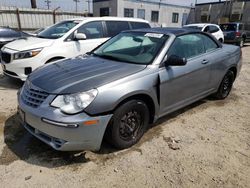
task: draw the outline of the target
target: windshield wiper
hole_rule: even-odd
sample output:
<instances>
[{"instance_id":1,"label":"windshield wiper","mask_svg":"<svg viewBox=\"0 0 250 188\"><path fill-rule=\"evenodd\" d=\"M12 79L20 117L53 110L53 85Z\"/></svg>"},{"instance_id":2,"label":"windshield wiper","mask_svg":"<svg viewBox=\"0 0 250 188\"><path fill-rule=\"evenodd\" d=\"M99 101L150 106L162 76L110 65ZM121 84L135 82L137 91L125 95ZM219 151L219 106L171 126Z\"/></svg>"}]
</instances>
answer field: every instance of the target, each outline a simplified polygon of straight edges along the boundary
<instances>
[{"instance_id":1,"label":"windshield wiper","mask_svg":"<svg viewBox=\"0 0 250 188\"><path fill-rule=\"evenodd\" d=\"M118 61L122 61L120 59L110 55L105 54L99 55L101 54L91 53L92 54L99 57L106 59Z\"/></svg>"}]
</instances>

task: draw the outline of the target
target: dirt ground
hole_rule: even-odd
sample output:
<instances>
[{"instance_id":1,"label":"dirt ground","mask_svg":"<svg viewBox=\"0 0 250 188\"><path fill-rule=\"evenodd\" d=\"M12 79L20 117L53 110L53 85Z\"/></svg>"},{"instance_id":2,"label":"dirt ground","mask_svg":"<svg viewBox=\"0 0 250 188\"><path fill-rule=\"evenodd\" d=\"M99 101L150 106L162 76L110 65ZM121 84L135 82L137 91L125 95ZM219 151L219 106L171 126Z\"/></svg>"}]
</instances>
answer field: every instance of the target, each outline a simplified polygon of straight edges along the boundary
<instances>
[{"instance_id":1,"label":"dirt ground","mask_svg":"<svg viewBox=\"0 0 250 188\"><path fill-rule=\"evenodd\" d=\"M205 99L165 117L157 122L144 136L140 143L129 149L120 151L115 150L105 142L99 152L80 152L76 153L58 152L52 149L32 136L20 125L16 110L17 105L16 94L22 83L5 77L0 71L0 187L101 187L200 187L250 187L250 83L250 45L243 48L243 66L240 75L237 79L231 94L226 100L220 101Z\"/></svg>"}]
</instances>

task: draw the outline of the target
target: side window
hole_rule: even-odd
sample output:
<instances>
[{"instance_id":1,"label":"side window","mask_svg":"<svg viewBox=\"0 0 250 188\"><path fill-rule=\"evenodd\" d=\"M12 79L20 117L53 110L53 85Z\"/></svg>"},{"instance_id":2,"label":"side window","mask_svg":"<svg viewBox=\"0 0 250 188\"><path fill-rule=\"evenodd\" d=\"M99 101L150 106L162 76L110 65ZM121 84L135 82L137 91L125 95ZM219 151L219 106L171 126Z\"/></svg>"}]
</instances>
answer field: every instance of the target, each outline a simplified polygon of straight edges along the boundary
<instances>
[{"instance_id":1,"label":"side window","mask_svg":"<svg viewBox=\"0 0 250 188\"><path fill-rule=\"evenodd\" d=\"M96 22L90 22L85 24L79 28L77 30L78 33L84 33L86 35L87 39L90 39L103 38L103 31L102 22L98 21L94 21Z\"/></svg>"},{"instance_id":2,"label":"side window","mask_svg":"<svg viewBox=\"0 0 250 188\"><path fill-rule=\"evenodd\" d=\"M239 30L243 30L243 24L239 24Z\"/></svg>"},{"instance_id":3,"label":"side window","mask_svg":"<svg viewBox=\"0 0 250 188\"><path fill-rule=\"evenodd\" d=\"M203 41L204 41L205 51L208 52L218 48L218 46L215 41L211 39L211 38L205 35L202 35Z\"/></svg>"},{"instance_id":4,"label":"side window","mask_svg":"<svg viewBox=\"0 0 250 188\"><path fill-rule=\"evenodd\" d=\"M204 30L202 31L206 32L209 32L209 26L206 26Z\"/></svg>"},{"instance_id":5,"label":"side window","mask_svg":"<svg viewBox=\"0 0 250 188\"><path fill-rule=\"evenodd\" d=\"M146 23L140 22L130 22L130 23L132 27L132 29L148 28L150 28L150 25Z\"/></svg>"},{"instance_id":6,"label":"side window","mask_svg":"<svg viewBox=\"0 0 250 188\"><path fill-rule=\"evenodd\" d=\"M129 26L128 22L124 21L106 21L106 25L109 38L110 37L112 37L116 35L122 31L127 30L129 30Z\"/></svg>"},{"instance_id":7,"label":"side window","mask_svg":"<svg viewBox=\"0 0 250 188\"><path fill-rule=\"evenodd\" d=\"M214 33L220 31L218 30L220 29L215 26L209 26L209 31L210 33Z\"/></svg>"},{"instance_id":8,"label":"side window","mask_svg":"<svg viewBox=\"0 0 250 188\"><path fill-rule=\"evenodd\" d=\"M168 56L174 55L178 56L182 58L186 58L188 59L199 55L205 53L204 45L203 44L203 40L200 34L186 34L188 35L183 35L176 38L169 50L167 54L168 54Z\"/></svg>"}]
</instances>

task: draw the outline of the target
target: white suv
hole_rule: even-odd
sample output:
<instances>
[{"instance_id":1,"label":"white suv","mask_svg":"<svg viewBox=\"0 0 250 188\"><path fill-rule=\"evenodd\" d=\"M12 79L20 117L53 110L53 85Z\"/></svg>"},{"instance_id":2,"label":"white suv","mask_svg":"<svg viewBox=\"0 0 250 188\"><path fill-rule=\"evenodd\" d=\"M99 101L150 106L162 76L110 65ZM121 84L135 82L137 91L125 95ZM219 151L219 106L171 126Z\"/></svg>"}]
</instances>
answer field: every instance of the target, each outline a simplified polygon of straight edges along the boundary
<instances>
[{"instance_id":1,"label":"white suv","mask_svg":"<svg viewBox=\"0 0 250 188\"><path fill-rule=\"evenodd\" d=\"M4 74L11 77L18 78L24 81L31 72L44 64L54 62L60 59L67 58L71 58L90 51L111 37L124 30L144 28L149 28L150 26L148 22L141 19L109 17L103 17L99 18L79 18L66 20L51 26L38 34L37 37L30 37L17 40L7 44L1 50L1 61Z\"/></svg>"},{"instance_id":2,"label":"white suv","mask_svg":"<svg viewBox=\"0 0 250 188\"><path fill-rule=\"evenodd\" d=\"M187 27L200 30L204 32L207 32L212 34L215 38L221 42L224 42L224 36L222 31L219 26L215 24L202 23L199 23L195 24L191 24L183 26L183 27L187 28Z\"/></svg>"}]
</instances>

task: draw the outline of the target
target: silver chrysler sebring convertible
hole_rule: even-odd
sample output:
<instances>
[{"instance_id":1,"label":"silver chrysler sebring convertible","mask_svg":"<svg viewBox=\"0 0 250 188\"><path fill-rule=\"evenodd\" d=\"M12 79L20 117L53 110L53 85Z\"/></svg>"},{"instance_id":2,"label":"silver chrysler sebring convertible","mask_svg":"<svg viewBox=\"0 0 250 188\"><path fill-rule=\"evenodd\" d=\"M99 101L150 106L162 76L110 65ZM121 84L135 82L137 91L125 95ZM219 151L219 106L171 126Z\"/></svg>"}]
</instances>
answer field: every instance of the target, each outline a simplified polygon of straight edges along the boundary
<instances>
[{"instance_id":1,"label":"silver chrysler sebring convertible","mask_svg":"<svg viewBox=\"0 0 250 188\"><path fill-rule=\"evenodd\" d=\"M87 54L73 59L62 60L34 71L28 78L18 94L19 108L19 113L26 129L32 134L55 149L64 151L77 150L99 150L104 137L113 145L120 149L127 148L135 144L143 135L149 124L154 122L159 118L205 97L211 95L218 99L223 99L227 97L232 87L233 83L241 68L241 51L239 47L219 43L213 36L203 32L177 28L153 28L147 29L122 32Z\"/></svg>"}]
</instances>

